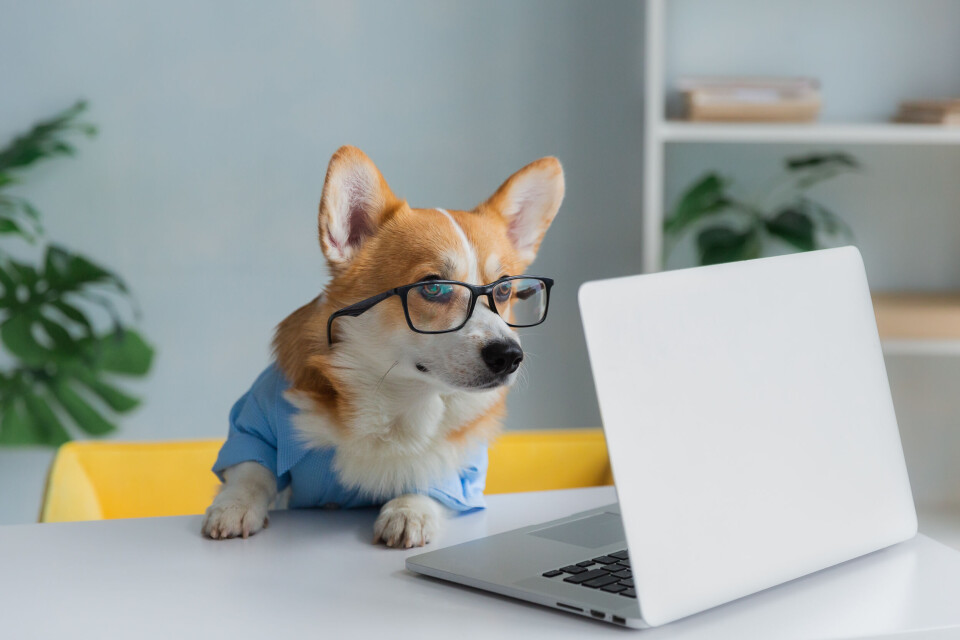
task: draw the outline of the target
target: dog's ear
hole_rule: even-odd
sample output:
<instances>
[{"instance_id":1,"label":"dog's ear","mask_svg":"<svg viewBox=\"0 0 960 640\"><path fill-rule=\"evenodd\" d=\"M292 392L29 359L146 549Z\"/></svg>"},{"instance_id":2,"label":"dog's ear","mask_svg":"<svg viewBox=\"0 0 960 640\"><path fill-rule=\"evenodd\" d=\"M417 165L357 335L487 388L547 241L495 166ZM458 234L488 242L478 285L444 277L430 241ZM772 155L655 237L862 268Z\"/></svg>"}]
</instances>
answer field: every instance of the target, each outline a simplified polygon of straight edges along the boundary
<instances>
[{"instance_id":1,"label":"dog's ear","mask_svg":"<svg viewBox=\"0 0 960 640\"><path fill-rule=\"evenodd\" d=\"M348 263L365 240L375 233L384 213L396 207L397 201L380 172L368 156L355 147L343 146L332 157L328 167L320 203L318 221L319 238L322 249L332 269L336 270Z\"/></svg>"},{"instance_id":2,"label":"dog's ear","mask_svg":"<svg viewBox=\"0 0 960 640\"><path fill-rule=\"evenodd\" d=\"M563 169L559 161L553 157L546 157L533 162L514 174L478 209L482 212L492 209L497 212L507 221L509 237L516 250L521 261L527 265L533 261L545 233L558 211L564 196L565 188Z\"/></svg>"}]
</instances>

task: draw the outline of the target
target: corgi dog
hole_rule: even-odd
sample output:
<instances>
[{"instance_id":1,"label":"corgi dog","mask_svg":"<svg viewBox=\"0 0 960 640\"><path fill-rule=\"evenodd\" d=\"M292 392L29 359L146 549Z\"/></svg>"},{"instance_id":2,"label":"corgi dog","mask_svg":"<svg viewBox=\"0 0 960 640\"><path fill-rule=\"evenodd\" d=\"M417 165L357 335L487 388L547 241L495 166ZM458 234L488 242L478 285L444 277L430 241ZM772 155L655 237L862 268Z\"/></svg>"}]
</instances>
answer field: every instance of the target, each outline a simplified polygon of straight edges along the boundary
<instances>
[{"instance_id":1,"label":"corgi dog","mask_svg":"<svg viewBox=\"0 0 960 640\"><path fill-rule=\"evenodd\" d=\"M214 469L224 483L205 515L201 531L213 540L252 535L267 526L270 507L346 507L382 505L374 526L374 541L393 547L423 546L436 536L445 515L481 507L487 444L500 430L507 392L516 378L524 356L516 328L537 324L545 319L551 279L521 276L532 262L564 196L564 174L558 159L546 156L514 173L491 197L471 211L413 208L394 194L373 162L357 148L344 146L330 160L319 207L318 238L332 277L322 293L280 323L273 342L275 361L232 409L229 434Z\"/></svg>"}]
</instances>

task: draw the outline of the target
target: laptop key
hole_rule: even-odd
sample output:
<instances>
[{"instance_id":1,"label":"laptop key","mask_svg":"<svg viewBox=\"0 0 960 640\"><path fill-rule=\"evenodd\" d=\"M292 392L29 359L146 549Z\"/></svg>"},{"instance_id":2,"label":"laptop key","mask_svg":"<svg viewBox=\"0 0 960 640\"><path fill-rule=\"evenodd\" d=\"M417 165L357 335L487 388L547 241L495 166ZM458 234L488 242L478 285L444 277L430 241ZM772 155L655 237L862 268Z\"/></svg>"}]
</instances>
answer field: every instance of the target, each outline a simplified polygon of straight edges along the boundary
<instances>
[{"instance_id":1,"label":"laptop key","mask_svg":"<svg viewBox=\"0 0 960 640\"><path fill-rule=\"evenodd\" d=\"M634 582L632 578L628 578L630 579L626 579L620 580L620 584L622 584L625 586L632 588L635 586Z\"/></svg>"},{"instance_id":2,"label":"laptop key","mask_svg":"<svg viewBox=\"0 0 960 640\"><path fill-rule=\"evenodd\" d=\"M593 561L598 563L605 564L610 564L617 563L619 559L614 557L604 555L599 557L593 558Z\"/></svg>"},{"instance_id":3,"label":"laptop key","mask_svg":"<svg viewBox=\"0 0 960 640\"><path fill-rule=\"evenodd\" d=\"M608 564L606 565L600 565L598 568L608 572L616 572L624 569L615 564Z\"/></svg>"},{"instance_id":4,"label":"laptop key","mask_svg":"<svg viewBox=\"0 0 960 640\"><path fill-rule=\"evenodd\" d=\"M576 563L576 566L584 567L588 567L592 566L597 563L591 560L590 560L585 561Z\"/></svg>"},{"instance_id":5,"label":"laptop key","mask_svg":"<svg viewBox=\"0 0 960 640\"><path fill-rule=\"evenodd\" d=\"M621 579L625 579L632 578L632 572L629 570L623 570L611 574L616 577Z\"/></svg>"},{"instance_id":6,"label":"laptop key","mask_svg":"<svg viewBox=\"0 0 960 640\"><path fill-rule=\"evenodd\" d=\"M541 575L544 577L550 578L555 577L559 575L562 575L564 572L560 570L553 570L545 572Z\"/></svg>"},{"instance_id":7,"label":"laptop key","mask_svg":"<svg viewBox=\"0 0 960 640\"><path fill-rule=\"evenodd\" d=\"M560 567L560 571L572 574L580 574L586 571L584 568L576 565L569 565L561 568Z\"/></svg>"},{"instance_id":8,"label":"laptop key","mask_svg":"<svg viewBox=\"0 0 960 640\"><path fill-rule=\"evenodd\" d=\"M621 551L613 552L606 555L616 558L620 560L626 560L629 556L627 549Z\"/></svg>"},{"instance_id":9,"label":"laptop key","mask_svg":"<svg viewBox=\"0 0 960 640\"><path fill-rule=\"evenodd\" d=\"M601 587L602 591L613 593L618 593L623 591L628 588L624 586L616 583L614 583Z\"/></svg>"},{"instance_id":10,"label":"laptop key","mask_svg":"<svg viewBox=\"0 0 960 640\"><path fill-rule=\"evenodd\" d=\"M605 571L598 569L588 571L584 571L578 567L583 573L572 575L564 578L564 581L569 583L578 584L604 576L609 575Z\"/></svg>"},{"instance_id":11,"label":"laptop key","mask_svg":"<svg viewBox=\"0 0 960 640\"><path fill-rule=\"evenodd\" d=\"M581 586L592 588L599 588L611 584L616 583L618 579L609 574L607 574L600 577L582 583Z\"/></svg>"},{"instance_id":12,"label":"laptop key","mask_svg":"<svg viewBox=\"0 0 960 640\"><path fill-rule=\"evenodd\" d=\"M631 588L629 588L624 591L619 592L619 595L628 597L632 598L636 598L636 594L635 589Z\"/></svg>"}]
</instances>

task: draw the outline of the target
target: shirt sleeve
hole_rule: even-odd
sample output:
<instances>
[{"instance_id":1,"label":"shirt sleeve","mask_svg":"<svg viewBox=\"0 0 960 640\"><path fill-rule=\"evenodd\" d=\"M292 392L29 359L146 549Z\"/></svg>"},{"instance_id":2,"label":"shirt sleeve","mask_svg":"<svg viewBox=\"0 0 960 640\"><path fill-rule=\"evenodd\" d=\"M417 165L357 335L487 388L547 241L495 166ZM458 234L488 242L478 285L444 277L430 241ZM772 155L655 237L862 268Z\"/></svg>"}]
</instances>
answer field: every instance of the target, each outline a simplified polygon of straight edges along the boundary
<instances>
[{"instance_id":1,"label":"shirt sleeve","mask_svg":"<svg viewBox=\"0 0 960 640\"><path fill-rule=\"evenodd\" d=\"M230 426L227 439L220 451L212 471L223 481L223 470L242 462L253 461L263 466L277 476L277 438L268 421L267 417L256 396L251 390L242 396L234 405L230 413ZM282 491L290 482L289 473L277 478L278 491Z\"/></svg>"},{"instance_id":2,"label":"shirt sleeve","mask_svg":"<svg viewBox=\"0 0 960 640\"><path fill-rule=\"evenodd\" d=\"M487 469L488 459L486 447L480 447L471 454L458 475L425 491L426 495L436 500L451 510L463 513L487 507L483 495Z\"/></svg>"}]
</instances>

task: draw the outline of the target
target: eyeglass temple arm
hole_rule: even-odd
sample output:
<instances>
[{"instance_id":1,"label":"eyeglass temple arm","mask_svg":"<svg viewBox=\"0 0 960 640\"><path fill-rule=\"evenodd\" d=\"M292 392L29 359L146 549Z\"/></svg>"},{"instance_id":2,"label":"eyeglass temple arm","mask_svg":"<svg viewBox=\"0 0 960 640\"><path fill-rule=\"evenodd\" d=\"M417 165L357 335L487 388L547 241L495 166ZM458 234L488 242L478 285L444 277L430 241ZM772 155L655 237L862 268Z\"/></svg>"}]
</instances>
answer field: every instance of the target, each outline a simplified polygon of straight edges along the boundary
<instances>
[{"instance_id":1,"label":"eyeglass temple arm","mask_svg":"<svg viewBox=\"0 0 960 640\"><path fill-rule=\"evenodd\" d=\"M394 289L358 302L338 310L329 317L327 325L327 329L328 345L332 343L332 326L335 319L342 316L357 317L380 302L398 292Z\"/></svg>"}]
</instances>

